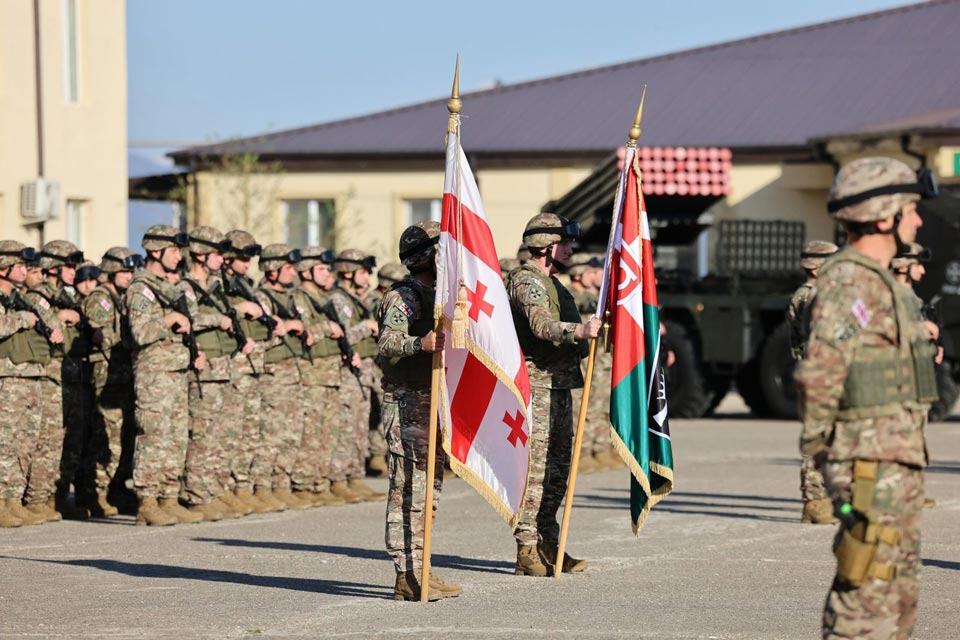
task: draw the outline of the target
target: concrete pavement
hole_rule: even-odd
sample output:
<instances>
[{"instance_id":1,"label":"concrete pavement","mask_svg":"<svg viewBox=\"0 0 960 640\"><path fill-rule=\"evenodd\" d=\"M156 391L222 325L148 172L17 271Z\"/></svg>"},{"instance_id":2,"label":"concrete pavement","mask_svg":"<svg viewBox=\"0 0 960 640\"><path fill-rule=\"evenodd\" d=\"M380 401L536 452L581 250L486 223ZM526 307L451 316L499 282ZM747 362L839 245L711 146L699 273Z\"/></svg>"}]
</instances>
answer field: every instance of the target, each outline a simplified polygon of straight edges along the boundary
<instances>
[{"instance_id":1,"label":"concrete pavement","mask_svg":"<svg viewBox=\"0 0 960 640\"><path fill-rule=\"evenodd\" d=\"M676 491L653 511L637 540L630 531L627 475L622 469L579 477L568 551L591 562L587 573L552 580L513 576L515 547L509 530L489 506L458 478L447 481L435 526L434 565L444 578L464 585L463 597L425 605L392 602L393 569L383 549L383 504L361 504L158 529L133 526L132 517L87 523L67 522L0 531L0 637L217 638L277 637L422 638L810 638L819 637L820 609L835 567L829 547L834 528L799 524L797 424L757 421L740 414L735 400L720 419L672 421L677 481ZM960 421L929 426L928 436L933 463L927 476L928 491L940 504L924 513L922 594L917 638L944 639L960 637L960 572Z\"/></svg>"}]
</instances>

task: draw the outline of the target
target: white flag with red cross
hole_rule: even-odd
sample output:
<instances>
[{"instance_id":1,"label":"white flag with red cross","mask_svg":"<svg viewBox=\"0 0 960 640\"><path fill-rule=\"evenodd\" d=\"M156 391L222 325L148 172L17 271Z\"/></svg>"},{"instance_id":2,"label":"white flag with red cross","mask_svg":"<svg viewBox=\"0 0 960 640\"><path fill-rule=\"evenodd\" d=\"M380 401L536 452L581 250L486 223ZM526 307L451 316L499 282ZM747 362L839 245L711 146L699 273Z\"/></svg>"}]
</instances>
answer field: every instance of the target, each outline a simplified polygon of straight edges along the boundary
<instances>
[{"instance_id":1,"label":"white flag with red cross","mask_svg":"<svg viewBox=\"0 0 960 640\"><path fill-rule=\"evenodd\" d=\"M444 435L444 448L449 456L453 470L475 488L512 527L515 523L523 501L529 462L530 405L531 399L529 380L513 321L509 300L501 275L496 248L475 180L460 145L458 124L456 132L448 133L444 193L439 248L436 304L441 307L448 332L443 353L439 412ZM466 330L466 348L453 348L449 332L461 284L465 289L469 303Z\"/></svg>"}]
</instances>

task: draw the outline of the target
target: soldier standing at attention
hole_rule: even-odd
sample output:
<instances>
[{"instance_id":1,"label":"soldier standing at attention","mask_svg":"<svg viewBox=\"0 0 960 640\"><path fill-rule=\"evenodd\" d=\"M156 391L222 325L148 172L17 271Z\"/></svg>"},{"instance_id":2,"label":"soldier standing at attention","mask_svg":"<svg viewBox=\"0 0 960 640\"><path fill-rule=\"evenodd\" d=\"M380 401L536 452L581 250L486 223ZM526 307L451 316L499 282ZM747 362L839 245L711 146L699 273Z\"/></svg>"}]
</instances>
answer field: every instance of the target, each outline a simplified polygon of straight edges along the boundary
<instances>
[{"instance_id":1,"label":"soldier standing at attention","mask_svg":"<svg viewBox=\"0 0 960 640\"><path fill-rule=\"evenodd\" d=\"M55 520L56 512L48 505L31 505L30 509L24 508L22 501L27 481L23 466L28 466L35 450L41 427L41 412L45 398L41 381L52 358L53 345L62 345L63 337L52 308L27 310L28 305L21 293L27 274L27 264L36 260L36 252L17 241L0 241L0 392L7 406L0 413L0 528L9 528ZM48 322L51 330L50 335L45 337L36 328L38 321Z\"/></svg>"},{"instance_id":2,"label":"soldier standing at attention","mask_svg":"<svg viewBox=\"0 0 960 640\"><path fill-rule=\"evenodd\" d=\"M367 474L376 477L382 477L387 475L386 457L388 450L385 438L385 426L382 422L382 370L378 363L378 359L374 357L373 377L370 388L372 392L371 401L371 414L367 466ZM375 314L381 300L388 290L396 283L402 280L408 274L406 269L401 263L391 262L384 265L377 271L377 287L367 294L363 302L371 314Z\"/></svg>"},{"instance_id":3,"label":"soldier standing at attention","mask_svg":"<svg viewBox=\"0 0 960 640\"><path fill-rule=\"evenodd\" d=\"M241 347L234 338L234 326L224 303L214 297L220 286L219 274L223 261L222 253L229 243L218 229L201 225L190 232L188 271L182 277L178 285L187 302L198 349L205 354L206 366L199 375L190 377L188 394L190 430L181 496L190 510L201 514L205 520L215 521L225 518L237 518L253 510L248 507L236 508L230 504L232 498L220 499L228 492L227 431L241 425L243 417L243 399L235 395L231 384L233 355L238 352L249 355L253 348L253 342L246 339Z\"/></svg>"},{"instance_id":4,"label":"soldier standing at attention","mask_svg":"<svg viewBox=\"0 0 960 640\"><path fill-rule=\"evenodd\" d=\"M819 269L818 292L813 303L807 352L796 373L803 424L800 453L813 458L842 522L834 547L838 569L823 612L823 638L909 638L915 625L919 585L920 516L924 495L922 470L926 462L923 428L929 404L937 395L929 336L922 324L913 322L907 290L894 281L888 267L902 245L913 241L922 222L915 207L918 196L936 193L931 176L890 158L871 157L854 160L840 170L834 182L828 209L846 227L848 246Z\"/></svg>"},{"instance_id":5,"label":"soldier standing at attention","mask_svg":"<svg viewBox=\"0 0 960 640\"><path fill-rule=\"evenodd\" d=\"M816 293L816 282L818 270L827 258L839 250L834 243L816 240L807 243L801 254L800 264L806 273L807 279L793 294L787 312L791 353L795 361L799 362L803 359L809 332L809 309ZM838 522L833 513L833 505L824 488L822 474L814 466L812 458L803 455L800 474L800 488L803 501L801 522L816 524L832 524Z\"/></svg>"},{"instance_id":6,"label":"soldier standing at attention","mask_svg":"<svg viewBox=\"0 0 960 640\"><path fill-rule=\"evenodd\" d=\"M131 495L124 482L132 476L132 458L136 434L132 361L125 296L135 270L144 266L143 258L131 249L124 247L113 247L104 254L98 270L106 277L83 299L82 308L91 325L100 331L103 340L90 356L95 392L95 413L91 432L85 445L83 466L85 475L92 480L96 491L95 501L103 515L109 514L114 508L135 510L135 495Z\"/></svg>"},{"instance_id":7,"label":"soldier standing at attention","mask_svg":"<svg viewBox=\"0 0 960 640\"><path fill-rule=\"evenodd\" d=\"M292 478L295 495L320 506L345 504L345 500L330 491L330 473L332 458L341 428L339 390L342 375L352 375L343 371L343 362L337 340L344 337L343 329L327 316L327 291L333 286L334 280L330 268L334 259L333 252L320 247L307 247L301 251L301 260L295 265L300 277L300 285L293 293L298 310L315 339L310 349L310 361L302 363L303 415L303 436ZM359 366L359 359L355 354L353 365Z\"/></svg>"},{"instance_id":8,"label":"soldier standing at attention","mask_svg":"<svg viewBox=\"0 0 960 640\"><path fill-rule=\"evenodd\" d=\"M519 341L526 363L532 390L532 429L530 435L530 461L526 494L514 535L518 545L516 575L547 576L555 565L559 530L556 514L567 488L573 437L573 420L571 390L584 384L579 362L585 354L586 339L598 337L601 322L594 317L583 324L573 296L553 275L564 271L573 251L571 242L579 236L579 225L552 213L544 213L533 217L526 225L522 239L532 255L525 264L509 273L507 289ZM582 572L588 563L565 555L562 566L564 572Z\"/></svg>"},{"instance_id":9,"label":"soldier standing at attention","mask_svg":"<svg viewBox=\"0 0 960 640\"><path fill-rule=\"evenodd\" d=\"M233 376L232 383L234 396L243 399L243 417L235 439L228 433L228 442L224 443L235 497L255 513L282 511L287 507L280 500L261 501L254 496L251 475L253 460L261 445L260 420L262 397L260 382L264 369L264 356L267 344L274 338L278 323L270 314L270 308L248 275L252 259L260 255L262 248L251 234L243 230L230 230L226 235L229 245L223 252L222 280L228 303L236 311L242 333L254 341L254 347L251 354L234 354L232 365Z\"/></svg>"},{"instance_id":10,"label":"soldier standing at attention","mask_svg":"<svg viewBox=\"0 0 960 640\"><path fill-rule=\"evenodd\" d=\"M26 297L35 308L53 308L63 329L64 351L55 351L53 360L47 366L47 375L43 383L45 389L40 436L28 476L26 503L40 506L54 496L54 507L64 518L86 520L90 514L84 507L68 503L70 488L79 470L86 427L92 409L90 381L89 340L80 329L83 319L79 311L79 301L74 285L77 266L84 260L82 252L72 243L60 239L45 243L39 255L44 281L27 291Z\"/></svg>"},{"instance_id":11,"label":"soldier standing at attention","mask_svg":"<svg viewBox=\"0 0 960 640\"><path fill-rule=\"evenodd\" d=\"M127 293L130 332L133 346L135 413L138 429L134 458L133 480L139 503L136 521L138 525L162 526L202 521L203 516L179 506L180 478L185 464L189 435L188 395L190 368L202 371L206 362L202 351L194 362L182 338L192 330L189 318L173 309L174 301L182 294L172 282L182 259L181 250L189 245L188 235L169 225L153 225L144 234L141 245L146 251L146 267L135 274Z\"/></svg>"},{"instance_id":12,"label":"soldier standing at attention","mask_svg":"<svg viewBox=\"0 0 960 640\"><path fill-rule=\"evenodd\" d=\"M269 312L277 321L277 330L274 338L267 346L264 358L264 371L260 381L262 394L261 417L261 445L254 458L251 474L257 498L265 502L280 502L288 508L303 509L311 506L311 502L303 501L292 493L292 474L296 463L303 433L303 395L301 383L300 362L306 356L314 341L313 336L300 316L292 294L296 273L294 265L301 260L300 252L285 244L271 244L264 248L259 259L260 270L265 274L258 292L266 299Z\"/></svg>"},{"instance_id":13,"label":"soldier standing at attention","mask_svg":"<svg viewBox=\"0 0 960 640\"><path fill-rule=\"evenodd\" d=\"M336 321L342 325L353 351L361 357L360 380L353 374L344 375L341 384L342 426L340 442L335 455L336 463L345 465L346 483L334 482L333 492L349 502L359 499L367 501L378 501L386 498L385 494L374 491L364 480L366 474L365 466L369 444L374 358L377 354L377 323L362 302L362 296L368 287L371 271L375 266L375 259L356 249L345 249L337 255L334 268L337 273L337 286L328 294Z\"/></svg>"},{"instance_id":14,"label":"soldier standing at attention","mask_svg":"<svg viewBox=\"0 0 960 640\"><path fill-rule=\"evenodd\" d=\"M386 515L385 543L396 569L395 600L420 601L421 581L425 517L437 509L442 486L445 455L441 446L442 435L437 430L437 456L435 462L433 505L425 505L431 393L432 354L444 348L444 334L434 332L433 308L435 297L437 243L440 235L439 223L431 221L408 227L400 237L399 256L411 274L394 285L381 301L376 314L380 329L378 349L384 373L384 421L388 446L389 492ZM463 591L459 585L445 582L431 570L428 591L428 600L459 596Z\"/></svg>"}]
</instances>

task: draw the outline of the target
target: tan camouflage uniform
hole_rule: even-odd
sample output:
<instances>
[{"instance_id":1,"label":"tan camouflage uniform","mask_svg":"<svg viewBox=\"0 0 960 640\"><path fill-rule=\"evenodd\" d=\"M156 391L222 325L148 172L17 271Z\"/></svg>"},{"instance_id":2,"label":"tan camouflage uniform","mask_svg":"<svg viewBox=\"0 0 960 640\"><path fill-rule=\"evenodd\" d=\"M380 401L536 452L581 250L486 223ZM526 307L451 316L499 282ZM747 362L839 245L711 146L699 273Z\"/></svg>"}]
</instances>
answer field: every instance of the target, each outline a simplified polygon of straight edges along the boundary
<instances>
[{"instance_id":1,"label":"tan camouflage uniform","mask_svg":"<svg viewBox=\"0 0 960 640\"><path fill-rule=\"evenodd\" d=\"M432 328L432 303L435 294L433 289L408 276L383 297L377 311L380 336L378 343L379 354L384 361L384 421L389 452L388 460L389 484L385 534L386 548L394 562L397 573L420 570L423 557L423 535L426 510L425 498L426 492L432 355L419 351L417 339L428 334ZM437 510L442 486L445 455L438 429L432 512Z\"/></svg>"},{"instance_id":2,"label":"tan camouflage uniform","mask_svg":"<svg viewBox=\"0 0 960 640\"><path fill-rule=\"evenodd\" d=\"M180 491L180 477L185 465L189 428L188 395L190 355L181 335L165 327L164 315L171 311L170 304L180 294L175 285L147 270L142 270L135 275L127 293L131 337L135 347L133 358L136 405L135 413L138 429L134 458L134 486L139 498L177 498Z\"/></svg>"},{"instance_id":3,"label":"tan camouflage uniform","mask_svg":"<svg viewBox=\"0 0 960 640\"><path fill-rule=\"evenodd\" d=\"M574 332L581 319L572 296L555 277L546 275L538 266L529 263L512 271L509 277L508 292L521 347L524 353L532 390L532 427L530 435L530 461L526 494L514 535L520 545L533 545L539 542L556 543L560 535L556 514L565 494L570 464L573 430L571 389L583 387L580 360L583 354L574 339Z\"/></svg>"}]
</instances>

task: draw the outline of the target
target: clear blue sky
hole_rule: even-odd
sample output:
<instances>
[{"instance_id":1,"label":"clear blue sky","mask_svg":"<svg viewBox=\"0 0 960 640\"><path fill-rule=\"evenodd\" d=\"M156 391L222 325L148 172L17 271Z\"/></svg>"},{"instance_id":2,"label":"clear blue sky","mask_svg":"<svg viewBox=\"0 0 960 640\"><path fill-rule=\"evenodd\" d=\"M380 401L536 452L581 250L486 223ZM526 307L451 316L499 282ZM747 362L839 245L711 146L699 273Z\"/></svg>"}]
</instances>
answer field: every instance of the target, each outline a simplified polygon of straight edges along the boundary
<instances>
[{"instance_id":1,"label":"clear blue sky","mask_svg":"<svg viewBox=\"0 0 960 640\"><path fill-rule=\"evenodd\" d=\"M795 3L766 0L631 2L619 1L535 2L491 0L457 2L426 0L409 2L313 0L127 0L129 135L130 143L205 141L317 123L443 96L449 93L455 55L461 53L461 90L544 77L902 5L903 0L803 0Z\"/></svg>"}]
</instances>

